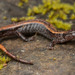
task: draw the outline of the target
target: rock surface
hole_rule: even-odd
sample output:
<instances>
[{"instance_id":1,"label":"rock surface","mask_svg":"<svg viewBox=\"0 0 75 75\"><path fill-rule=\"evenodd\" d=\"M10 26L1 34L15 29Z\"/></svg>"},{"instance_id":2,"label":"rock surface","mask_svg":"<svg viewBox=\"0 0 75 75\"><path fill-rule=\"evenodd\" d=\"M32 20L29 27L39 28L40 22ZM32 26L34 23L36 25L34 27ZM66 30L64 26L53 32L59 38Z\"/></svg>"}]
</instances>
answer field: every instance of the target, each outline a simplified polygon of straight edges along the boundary
<instances>
[{"instance_id":1,"label":"rock surface","mask_svg":"<svg viewBox=\"0 0 75 75\"><path fill-rule=\"evenodd\" d=\"M34 41L26 42L23 41L19 38L15 38L3 41L2 43L7 49L7 50L15 55L21 56L19 57L25 60L30 60L35 64L33 65L28 65L17 62L13 60L10 61L6 67L5 67L1 70L0 71L0 75L75 75L75 50L74 52L75 48L75 41L70 42L63 44L57 44L54 48L54 50L48 50L47 48L49 44L50 40L47 39L39 35L37 36L36 37ZM11 23L10 20L10 19L12 16L16 16L20 17L21 16L25 16L25 10L18 7L16 5L18 1L19 0L0 0L0 27L3 26L4 26ZM7 16L10 18L6 20L1 19L4 17L2 16ZM32 3L32 1L34 1L33 5L34 4L37 3L33 0L30 2ZM38 0L38 4L39 2L39 0ZM72 0L69 0L70 2ZM66 0L63 1L68 1Z\"/></svg>"}]
</instances>

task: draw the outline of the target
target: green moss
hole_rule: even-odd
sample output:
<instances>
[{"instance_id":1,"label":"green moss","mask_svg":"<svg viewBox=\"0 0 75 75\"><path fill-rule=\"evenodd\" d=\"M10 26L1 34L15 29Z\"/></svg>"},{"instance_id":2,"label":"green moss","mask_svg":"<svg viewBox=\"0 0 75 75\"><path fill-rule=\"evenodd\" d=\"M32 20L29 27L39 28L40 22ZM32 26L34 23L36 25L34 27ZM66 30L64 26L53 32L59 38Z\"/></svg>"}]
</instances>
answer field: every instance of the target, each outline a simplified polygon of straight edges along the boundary
<instances>
[{"instance_id":1,"label":"green moss","mask_svg":"<svg viewBox=\"0 0 75 75\"><path fill-rule=\"evenodd\" d=\"M13 22L18 22L18 18L16 17L12 17L11 20Z\"/></svg>"},{"instance_id":2,"label":"green moss","mask_svg":"<svg viewBox=\"0 0 75 75\"><path fill-rule=\"evenodd\" d=\"M21 18L13 17L12 16L11 21L14 22L24 21L25 19L25 21L28 20L29 20L37 18L33 16L29 16L25 17L19 17Z\"/></svg>"},{"instance_id":3,"label":"green moss","mask_svg":"<svg viewBox=\"0 0 75 75\"><path fill-rule=\"evenodd\" d=\"M68 22L69 23L63 22L66 20L71 19L75 19L74 14L71 13L75 13L75 7L74 9L75 5L75 2L74 4L74 5L73 5L66 3L61 3L61 0L42 0L42 4L40 4L37 6L33 6L33 7L28 9L27 16L36 16L36 14L43 15L47 15L48 14L48 16L46 18L47 20L53 24L55 24L56 27L62 29L66 30L70 29L72 24ZM71 17L68 18L68 14L69 15L72 14ZM59 27L59 22L61 24ZM57 22L54 21L55 19L56 21ZM39 9L40 9L40 10L39 11Z\"/></svg>"},{"instance_id":4,"label":"green moss","mask_svg":"<svg viewBox=\"0 0 75 75\"><path fill-rule=\"evenodd\" d=\"M7 20L7 17L5 16L2 17L4 18L2 19Z\"/></svg>"},{"instance_id":5,"label":"green moss","mask_svg":"<svg viewBox=\"0 0 75 75\"><path fill-rule=\"evenodd\" d=\"M23 2L19 2L18 5L18 7L23 7Z\"/></svg>"},{"instance_id":6,"label":"green moss","mask_svg":"<svg viewBox=\"0 0 75 75\"><path fill-rule=\"evenodd\" d=\"M71 29L72 24L70 23L66 23L68 22L64 23L63 21L55 19L50 20L50 19L45 20L56 26L57 28L62 29L68 30Z\"/></svg>"},{"instance_id":7,"label":"green moss","mask_svg":"<svg viewBox=\"0 0 75 75\"><path fill-rule=\"evenodd\" d=\"M10 61L10 58L5 55L2 54L2 52L0 52L0 69L1 69L5 66L6 66L8 61Z\"/></svg>"},{"instance_id":8,"label":"green moss","mask_svg":"<svg viewBox=\"0 0 75 75\"><path fill-rule=\"evenodd\" d=\"M73 9L74 15L75 13L75 3L74 1Z\"/></svg>"},{"instance_id":9,"label":"green moss","mask_svg":"<svg viewBox=\"0 0 75 75\"><path fill-rule=\"evenodd\" d=\"M60 10L59 13L59 18L63 19L64 20L68 19L66 13L63 12L65 11Z\"/></svg>"},{"instance_id":10,"label":"green moss","mask_svg":"<svg viewBox=\"0 0 75 75\"><path fill-rule=\"evenodd\" d=\"M48 22L52 22L51 23L56 25L57 29L58 28L64 29L66 30L70 29L72 24L70 23L63 22L65 20L70 19L74 19L74 14L73 15L72 14L70 18L67 17L69 13L69 15L70 15L72 11L74 13L75 11L75 7L74 9L75 5L75 2L74 4L74 5L73 5L66 3L61 3L61 0L42 0L42 4L38 4L38 6L33 6L32 8L28 8L27 16L31 17L29 16L34 16L34 18L37 14L42 15L47 15L47 14L49 15L45 18L50 21ZM57 19L58 23L53 20ZM62 24L61 24L59 28L59 22L60 24L62 22ZM25 18L27 19L28 17ZM61 19L61 20L60 21L60 19ZM63 25L63 26L62 27L62 25ZM65 28L65 27L66 27L67 28Z\"/></svg>"},{"instance_id":11,"label":"green moss","mask_svg":"<svg viewBox=\"0 0 75 75\"><path fill-rule=\"evenodd\" d=\"M72 14L70 18L71 19L75 19L75 14Z\"/></svg>"},{"instance_id":12,"label":"green moss","mask_svg":"<svg viewBox=\"0 0 75 75\"><path fill-rule=\"evenodd\" d=\"M32 13L34 11L30 8L28 8L27 16L35 15Z\"/></svg>"},{"instance_id":13,"label":"green moss","mask_svg":"<svg viewBox=\"0 0 75 75\"><path fill-rule=\"evenodd\" d=\"M20 0L20 1L17 6L19 7L23 7L24 3L28 3L28 0Z\"/></svg>"},{"instance_id":14,"label":"green moss","mask_svg":"<svg viewBox=\"0 0 75 75\"><path fill-rule=\"evenodd\" d=\"M35 19L36 17L31 16L29 17L21 17L18 19L19 21L28 20Z\"/></svg>"}]
</instances>

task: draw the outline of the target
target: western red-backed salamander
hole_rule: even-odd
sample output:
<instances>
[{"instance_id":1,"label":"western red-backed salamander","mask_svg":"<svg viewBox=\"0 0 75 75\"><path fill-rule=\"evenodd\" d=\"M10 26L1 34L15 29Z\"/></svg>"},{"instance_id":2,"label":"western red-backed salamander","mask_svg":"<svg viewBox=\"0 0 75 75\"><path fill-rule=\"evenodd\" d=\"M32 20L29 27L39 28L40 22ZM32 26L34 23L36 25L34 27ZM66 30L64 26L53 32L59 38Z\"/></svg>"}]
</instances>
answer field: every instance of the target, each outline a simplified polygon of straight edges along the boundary
<instances>
[{"instance_id":1,"label":"western red-backed salamander","mask_svg":"<svg viewBox=\"0 0 75 75\"><path fill-rule=\"evenodd\" d=\"M37 33L42 35L46 37L51 40L53 41L50 42L50 46L49 49L53 49L53 46L58 43L63 43L74 39L75 41L75 30L69 31L65 31L59 32L54 28L56 27L52 27L54 26L49 23L43 20L37 19L35 20L31 20L17 23L5 26L0 28L0 38L1 40L5 38L11 36L9 35L15 36L13 35L19 36L22 40L27 41L34 39L32 38L34 37L26 38L27 33L28 34ZM26 60L19 59L15 56L8 52L4 46L0 44L0 46L1 50L5 52L6 54L14 59L23 63L30 64L34 64L32 62L24 61Z\"/></svg>"}]
</instances>

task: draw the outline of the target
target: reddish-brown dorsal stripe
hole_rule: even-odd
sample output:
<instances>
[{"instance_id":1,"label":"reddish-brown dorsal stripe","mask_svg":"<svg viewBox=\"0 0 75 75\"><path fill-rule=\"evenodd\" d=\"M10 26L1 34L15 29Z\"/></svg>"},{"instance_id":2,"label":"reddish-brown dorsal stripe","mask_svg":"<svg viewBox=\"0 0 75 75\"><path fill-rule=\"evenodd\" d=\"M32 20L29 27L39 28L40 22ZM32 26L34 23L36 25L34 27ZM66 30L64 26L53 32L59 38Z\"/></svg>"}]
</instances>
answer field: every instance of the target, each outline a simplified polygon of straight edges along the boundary
<instances>
[{"instance_id":1,"label":"reddish-brown dorsal stripe","mask_svg":"<svg viewBox=\"0 0 75 75\"><path fill-rule=\"evenodd\" d=\"M55 34L59 34L62 33L62 34L67 32L68 31L64 32L66 31L59 32L55 31L52 29L51 30L51 26L45 24L45 23L38 21L32 21L28 22L21 22L13 24L8 25L0 28L0 31L11 29L18 28L18 27L26 25L30 23L38 23L43 25L51 32Z\"/></svg>"}]
</instances>

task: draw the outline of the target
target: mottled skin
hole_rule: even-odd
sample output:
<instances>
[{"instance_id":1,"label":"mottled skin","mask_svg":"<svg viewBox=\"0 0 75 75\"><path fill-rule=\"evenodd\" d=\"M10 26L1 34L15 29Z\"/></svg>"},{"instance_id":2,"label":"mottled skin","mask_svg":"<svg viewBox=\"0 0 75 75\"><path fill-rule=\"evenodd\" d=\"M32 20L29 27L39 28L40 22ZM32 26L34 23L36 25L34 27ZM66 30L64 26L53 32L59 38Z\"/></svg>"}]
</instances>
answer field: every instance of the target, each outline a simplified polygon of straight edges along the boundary
<instances>
[{"instance_id":1,"label":"mottled skin","mask_svg":"<svg viewBox=\"0 0 75 75\"><path fill-rule=\"evenodd\" d=\"M75 30L70 31L56 32L58 31L54 28L56 27L52 27L54 26L49 23L43 20L37 19L35 20L31 20L17 23L13 24L0 28L0 38L2 42L2 38L3 39L10 36L11 35L12 36L16 36L14 35L18 36L25 41L28 41L33 40L33 36L28 38L25 37L28 35L35 34L37 34L35 33L40 34L53 41L51 42L50 43L49 49L53 49L53 46L58 43L63 43L74 39L75 41ZM8 55L14 59L21 62L28 64L34 64L30 62L29 62L19 59L7 51L4 47L5 46L0 45L0 48Z\"/></svg>"}]
</instances>

